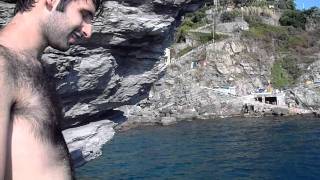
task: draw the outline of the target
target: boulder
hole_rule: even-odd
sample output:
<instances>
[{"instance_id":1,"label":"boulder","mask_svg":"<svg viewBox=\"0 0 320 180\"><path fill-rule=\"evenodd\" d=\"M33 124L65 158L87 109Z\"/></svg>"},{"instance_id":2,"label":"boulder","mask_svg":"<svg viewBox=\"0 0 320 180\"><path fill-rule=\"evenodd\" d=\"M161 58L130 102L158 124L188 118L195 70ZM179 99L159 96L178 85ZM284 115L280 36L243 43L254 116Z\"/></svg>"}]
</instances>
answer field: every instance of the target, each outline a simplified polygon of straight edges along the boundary
<instances>
[{"instance_id":1,"label":"boulder","mask_svg":"<svg viewBox=\"0 0 320 180\"><path fill-rule=\"evenodd\" d=\"M164 127L165 126L171 125L177 123L177 119L174 117L162 117L161 119L161 123Z\"/></svg>"},{"instance_id":2,"label":"boulder","mask_svg":"<svg viewBox=\"0 0 320 180\"><path fill-rule=\"evenodd\" d=\"M67 143L69 151L70 151L74 166L76 167L80 166L86 162L95 158L102 154L102 146L107 142L112 139L115 133L114 128L116 124L111 121L107 120L101 120L103 121L92 122L86 125L78 127L68 129L63 131L63 134Z\"/></svg>"},{"instance_id":3,"label":"boulder","mask_svg":"<svg viewBox=\"0 0 320 180\"><path fill-rule=\"evenodd\" d=\"M271 109L273 115L280 116L284 116L289 115L289 109L287 108L275 107Z\"/></svg>"}]
</instances>

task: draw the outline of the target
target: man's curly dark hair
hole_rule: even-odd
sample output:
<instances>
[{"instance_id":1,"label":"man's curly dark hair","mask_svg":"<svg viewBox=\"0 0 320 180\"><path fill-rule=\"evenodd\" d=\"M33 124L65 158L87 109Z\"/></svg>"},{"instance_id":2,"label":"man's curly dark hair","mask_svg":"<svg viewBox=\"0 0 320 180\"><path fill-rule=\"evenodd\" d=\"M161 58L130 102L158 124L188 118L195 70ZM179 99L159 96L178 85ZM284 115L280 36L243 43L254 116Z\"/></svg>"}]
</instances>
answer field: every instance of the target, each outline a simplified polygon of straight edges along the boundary
<instances>
[{"instance_id":1,"label":"man's curly dark hair","mask_svg":"<svg viewBox=\"0 0 320 180\"><path fill-rule=\"evenodd\" d=\"M35 2L36 4L36 0L16 0L16 4L15 8L14 13L15 14L19 12L24 13L22 12L29 11L30 11L32 7L34 7ZM99 16L103 11L103 4L104 0L92 0L96 8L97 13L98 11L97 16ZM60 0L60 1L57 7L57 10L61 12L64 12L64 10L67 4L73 0Z\"/></svg>"}]
</instances>

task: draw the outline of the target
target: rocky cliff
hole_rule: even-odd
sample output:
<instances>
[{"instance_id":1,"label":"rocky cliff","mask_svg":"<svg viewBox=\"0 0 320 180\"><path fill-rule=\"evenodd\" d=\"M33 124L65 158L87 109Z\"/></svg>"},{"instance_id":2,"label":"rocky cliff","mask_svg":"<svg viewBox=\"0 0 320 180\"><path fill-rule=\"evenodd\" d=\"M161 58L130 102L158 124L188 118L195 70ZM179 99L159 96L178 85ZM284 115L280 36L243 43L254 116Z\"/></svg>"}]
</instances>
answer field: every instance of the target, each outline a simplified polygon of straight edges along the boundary
<instances>
[{"instance_id":1,"label":"rocky cliff","mask_svg":"<svg viewBox=\"0 0 320 180\"><path fill-rule=\"evenodd\" d=\"M179 58L169 65L164 76L152 86L148 99L141 102L138 107L123 109L126 115L130 119L117 128L126 129L139 124L165 124L185 119L197 119L210 118L239 115L243 104L244 96L254 92L257 87L263 87L271 77L271 69L275 58L272 49L264 48L262 43L244 40L239 37L232 37L216 43L215 46L209 43L200 46ZM216 48L216 51L211 51Z\"/></svg>"},{"instance_id":2,"label":"rocky cliff","mask_svg":"<svg viewBox=\"0 0 320 180\"><path fill-rule=\"evenodd\" d=\"M95 20L92 38L87 42L82 42L65 53L50 48L46 49L42 60L52 78L57 84L57 90L62 101L65 118L63 122L64 134L68 142L69 147L78 163L89 160L100 154L101 145L111 138L114 133L113 129L116 124L106 120L116 116L115 112L122 112L127 121L116 128L124 130L142 124L147 125L159 124L167 125L182 119L196 119L238 115L241 110L245 96L259 87L263 87L271 77L271 69L275 60L277 59L274 47L259 41L254 41L240 38L236 35L218 42L215 46L209 43L202 45L181 57L167 67L164 61L164 50L171 45L175 28L179 25L181 17L184 13L196 10L203 5L204 1L190 0L119 0L117 1L105 1L103 15ZM317 104L320 100L319 87L306 88L301 85L291 89L305 104L318 108ZM0 27L6 24L11 16L14 5L0 0ZM319 62L313 62L309 67L312 71L308 72L301 77L301 83L310 78L316 79L319 71ZM230 90L231 86L238 93L234 94ZM316 55L315 61L320 58ZM227 93L225 87L229 87Z\"/></svg>"},{"instance_id":3,"label":"rocky cliff","mask_svg":"<svg viewBox=\"0 0 320 180\"><path fill-rule=\"evenodd\" d=\"M178 0L174 1L168 0L146 0L140 1L121 0L117 1L106 1L104 5L104 13L94 23L94 29L92 39L88 42L84 42L77 46L72 47L68 52L61 52L48 48L43 56L43 60L50 70L52 76L57 83L57 89L62 101L65 114L64 128L68 127L81 123L86 123L93 120L102 119L111 114L109 110L125 105L135 104L146 97L147 93L150 89L152 83L158 79L163 75L164 65L161 60L164 54L164 49L169 45L172 38L173 31L178 22L180 15L187 11L193 11L203 4L203 1ZM15 4L12 4L0 1L0 26L3 26L11 16Z\"/></svg>"},{"instance_id":4,"label":"rocky cliff","mask_svg":"<svg viewBox=\"0 0 320 180\"><path fill-rule=\"evenodd\" d=\"M152 84L164 75L165 67L163 61L164 49L170 45L175 27L179 24L179 20L182 14L189 11L193 11L203 5L203 1L189 0L121 0L117 1L106 1L104 5L104 13L95 20L92 38L87 42L82 42L65 53L50 48L46 49L42 60L52 78L56 82L65 115L63 122L63 128L78 127L63 131L69 147L78 165L100 154L101 145L111 138L114 133L113 128L115 124L103 121L114 114L113 109L128 105L133 105L147 97ZM14 6L13 1L0 1L0 27L4 26L12 16ZM108 134L107 136L101 135L101 133ZM93 123L85 125L93 121Z\"/></svg>"}]
</instances>

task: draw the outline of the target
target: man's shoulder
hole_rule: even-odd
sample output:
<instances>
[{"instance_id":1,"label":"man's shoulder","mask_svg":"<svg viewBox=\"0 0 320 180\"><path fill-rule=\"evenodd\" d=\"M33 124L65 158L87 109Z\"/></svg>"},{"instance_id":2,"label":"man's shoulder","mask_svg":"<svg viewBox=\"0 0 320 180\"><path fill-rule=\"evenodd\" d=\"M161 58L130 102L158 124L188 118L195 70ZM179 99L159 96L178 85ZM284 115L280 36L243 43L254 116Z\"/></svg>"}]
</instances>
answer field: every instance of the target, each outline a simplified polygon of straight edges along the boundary
<instances>
[{"instance_id":1,"label":"man's shoulder","mask_svg":"<svg viewBox=\"0 0 320 180\"><path fill-rule=\"evenodd\" d=\"M6 54L6 50L5 47L0 44L0 73L2 73L2 72L5 68L5 67L8 62L8 58Z\"/></svg>"},{"instance_id":2,"label":"man's shoulder","mask_svg":"<svg viewBox=\"0 0 320 180\"><path fill-rule=\"evenodd\" d=\"M10 61L9 62L10 57L10 53L7 48L6 48L0 44L0 77L1 83L3 83L7 81L10 75L9 74L8 68Z\"/></svg>"},{"instance_id":3,"label":"man's shoulder","mask_svg":"<svg viewBox=\"0 0 320 180\"><path fill-rule=\"evenodd\" d=\"M9 49L4 46L0 44L0 65L3 66L7 64L8 62L12 57L13 56Z\"/></svg>"},{"instance_id":4,"label":"man's shoulder","mask_svg":"<svg viewBox=\"0 0 320 180\"><path fill-rule=\"evenodd\" d=\"M8 69L6 70L16 71L15 69L19 67L23 63L20 63L19 58L20 56L12 50L0 44L0 66L3 66L1 68Z\"/></svg>"},{"instance_id":5,"label":"man's shoulder","mask_svg":"<svg viewBox=\"0 0 320 180\"><path fill-rule=\"evenodd\" d=\"M10 78L13 70L12 68L14 59L15 58L13 53L7 48L4 46L0 44L0 76L1 74L2 78L6 78L6 79Z\"/></svg>"}]
</instances>

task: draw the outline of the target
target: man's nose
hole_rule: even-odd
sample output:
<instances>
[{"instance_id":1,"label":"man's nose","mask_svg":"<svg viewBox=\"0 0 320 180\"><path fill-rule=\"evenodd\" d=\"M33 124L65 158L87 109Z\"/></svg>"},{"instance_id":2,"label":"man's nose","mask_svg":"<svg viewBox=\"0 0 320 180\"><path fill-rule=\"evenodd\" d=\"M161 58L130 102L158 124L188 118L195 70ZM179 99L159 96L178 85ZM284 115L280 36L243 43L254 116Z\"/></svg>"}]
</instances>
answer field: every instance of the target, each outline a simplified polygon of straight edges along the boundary
<instances>
[{"instance_id":1,"label":"man's nose","mask_svg":"<svg viewBox=\"0 0 320 180\"><path fill-rule=\"evenodd\" d=\"M83 36L85 39L89 39L91 37L92 33L92 24L90 24L84 23L82 27L82 32Z\"/></svg>"}]
</instances>

